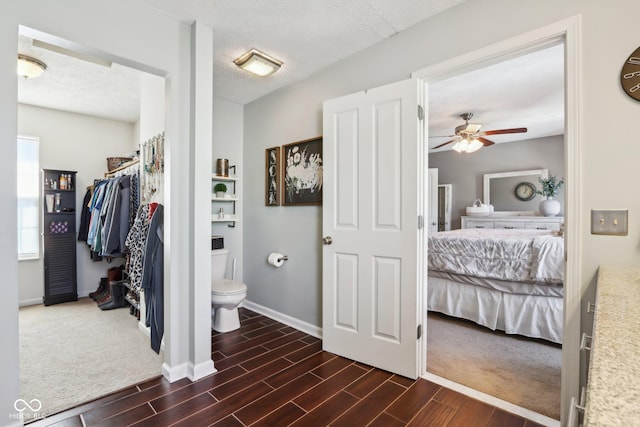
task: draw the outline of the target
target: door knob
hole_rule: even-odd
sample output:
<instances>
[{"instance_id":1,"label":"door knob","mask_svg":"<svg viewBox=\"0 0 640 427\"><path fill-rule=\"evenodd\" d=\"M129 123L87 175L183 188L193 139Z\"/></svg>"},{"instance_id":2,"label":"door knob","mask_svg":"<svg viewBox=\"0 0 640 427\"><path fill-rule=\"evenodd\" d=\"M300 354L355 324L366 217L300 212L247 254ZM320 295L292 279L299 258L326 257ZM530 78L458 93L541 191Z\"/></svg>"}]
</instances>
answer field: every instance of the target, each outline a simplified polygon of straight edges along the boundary
<instances>
[{"instance_id":1,"label":"door knob","mask_svg":"<svg viewBox=\"0 0 640 427\"><path fill-rule=\"evenodd\" d=\"M324 237L322 239L324 245L331 245L332 243L332 237L328 236Z\"/></svg>"}]
</instances>

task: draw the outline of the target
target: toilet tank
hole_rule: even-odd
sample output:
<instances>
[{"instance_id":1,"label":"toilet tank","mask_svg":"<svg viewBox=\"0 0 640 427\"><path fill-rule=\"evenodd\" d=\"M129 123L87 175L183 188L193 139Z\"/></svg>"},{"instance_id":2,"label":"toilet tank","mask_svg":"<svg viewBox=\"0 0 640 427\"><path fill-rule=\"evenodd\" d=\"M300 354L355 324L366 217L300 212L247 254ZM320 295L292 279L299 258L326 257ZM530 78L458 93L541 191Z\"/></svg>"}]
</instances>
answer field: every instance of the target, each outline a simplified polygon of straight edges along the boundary
<instances>
[{"instance_id":1,"label":"toilet tank","mask_svg":"<svg viewBox=\"0 0 640 427\"><path fill-rule=\"evenodd\" d=\"M226 269L229 251L226 249L217 249L211 251L211 280L216 280L223 279L225 276Z\"/></svg>"}]
</instances>

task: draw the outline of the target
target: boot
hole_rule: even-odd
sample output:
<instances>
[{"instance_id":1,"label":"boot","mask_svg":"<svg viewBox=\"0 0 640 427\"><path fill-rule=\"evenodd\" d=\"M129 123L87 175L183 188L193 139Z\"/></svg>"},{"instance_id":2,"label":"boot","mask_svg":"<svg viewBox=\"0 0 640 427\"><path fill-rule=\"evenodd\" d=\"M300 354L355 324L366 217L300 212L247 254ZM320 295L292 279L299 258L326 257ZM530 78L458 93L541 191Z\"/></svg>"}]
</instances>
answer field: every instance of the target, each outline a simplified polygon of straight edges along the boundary
<instances>
[{"instance_id":1,"label":"boot","mask_svg":"<svg viewBox=\"0 0 640 427\"><path fill-rule=\"evenodd\" d=\"M124 297L123 285L121 281L119 282L111 282L111 300L99 306L101 310L107 310L124 307L126 304Z\"/></svg>"},{"instance_id":2,"label":"boot","mask_svg":"<svg viewBox=\"0 0 640 427\"><path fill-rule=\"evenodd\" d=\"M97 300L97 296L101 294L105 291L105 287L107 287L107 277L100 278L100 282L98 287L95 292L90 292L89 297L95 301Z\"/></svg>"},{"instance_id":3,"label":"boot","mask_svg":"<svg viewBox=\"0 0 640 427\"><path fill-rule=\"evenodd\" d=\"M119 281L109 281L108 290L108 291L105 297L97 301L98 302L98 306L100 307L111 302L113 299L114 291L115 293L114 288L121 284L123 282Z\"/></svg>"},{"instance_id":4,"label":"boot","mask_svg":"<svg viewBox=\"0 0 640 427\"><path fill-rule=\"evenodd\" d=\"M116 267L112 267L108 269L108 280L109 282L114 281L118 281L122 280L122 273L124 266L123 265Z\"/></svg>"},{"instance_id":5,"label":"boot","mask_svg":"<svg viewBox=\"0 0 640 427\"><path fill-rule=\"evenodd\" d=\"M110 299L111 293L111 283L113 282L107 281L104 291L96 296L96 301L99 305L104 303L108 300Z\"/></svg>"}]
</instances>

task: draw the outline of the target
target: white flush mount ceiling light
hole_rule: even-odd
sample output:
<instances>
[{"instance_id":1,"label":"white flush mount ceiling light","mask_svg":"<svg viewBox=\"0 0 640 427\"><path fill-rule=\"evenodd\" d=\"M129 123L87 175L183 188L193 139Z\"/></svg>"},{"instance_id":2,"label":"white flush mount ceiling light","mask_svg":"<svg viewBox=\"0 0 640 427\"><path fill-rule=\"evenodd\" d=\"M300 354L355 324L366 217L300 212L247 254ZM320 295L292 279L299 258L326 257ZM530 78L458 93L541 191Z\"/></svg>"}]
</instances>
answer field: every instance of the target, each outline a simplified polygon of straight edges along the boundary
<instances>
[{"instance_id":1,"label":"white flush mount ceiling light","mask_svg":"<svg viewBox=\"0 0 640 427\"><path fill-rule=\"evenodd\" d=\"M266 54L255 49L253 49L234 60L234 64L240 68L257 76L264 77L268 76L279 70L283 63L280 61Z\"/></svg>"},{"instance_id":2,"label":"white flush mount ceiling light","mask_svg":"<svg viewBox=\"0 0 640 427\"><path fill-rule=\"evenodd\" d=\"M47 65L43 62L39 60L32 57L26 55L18 54L17 74L22 77L27 78L34 78L38 77L47 69Z\"/></svg>"}]
</instances>

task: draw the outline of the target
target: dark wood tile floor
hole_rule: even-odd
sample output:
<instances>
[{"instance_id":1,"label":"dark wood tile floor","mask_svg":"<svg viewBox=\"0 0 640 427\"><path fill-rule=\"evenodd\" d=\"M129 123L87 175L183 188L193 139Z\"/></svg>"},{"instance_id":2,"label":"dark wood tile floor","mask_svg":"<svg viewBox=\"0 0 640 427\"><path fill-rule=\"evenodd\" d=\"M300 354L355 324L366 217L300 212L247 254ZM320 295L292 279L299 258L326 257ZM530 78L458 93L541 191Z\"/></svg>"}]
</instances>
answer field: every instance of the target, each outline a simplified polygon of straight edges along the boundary
<instances>
[{"instance_id":1,"label":"dark wood tile floor","mask_svg":"<svg viewBox=\"0 0 640 427\"><path fill-rule=\"evenodd\" d=\"M195 427L206 426L383 426L387 427L402 426L505 426L532 427L538 424L422 379L414 381L322 351L320 340L256 313L241 308L241 329L225 334L212 333L212 354L218 373L194 382L185 379L170 383L159 377L33 423L29 426L167 426L171 425Z\"/></svg>"}]
</instances>

